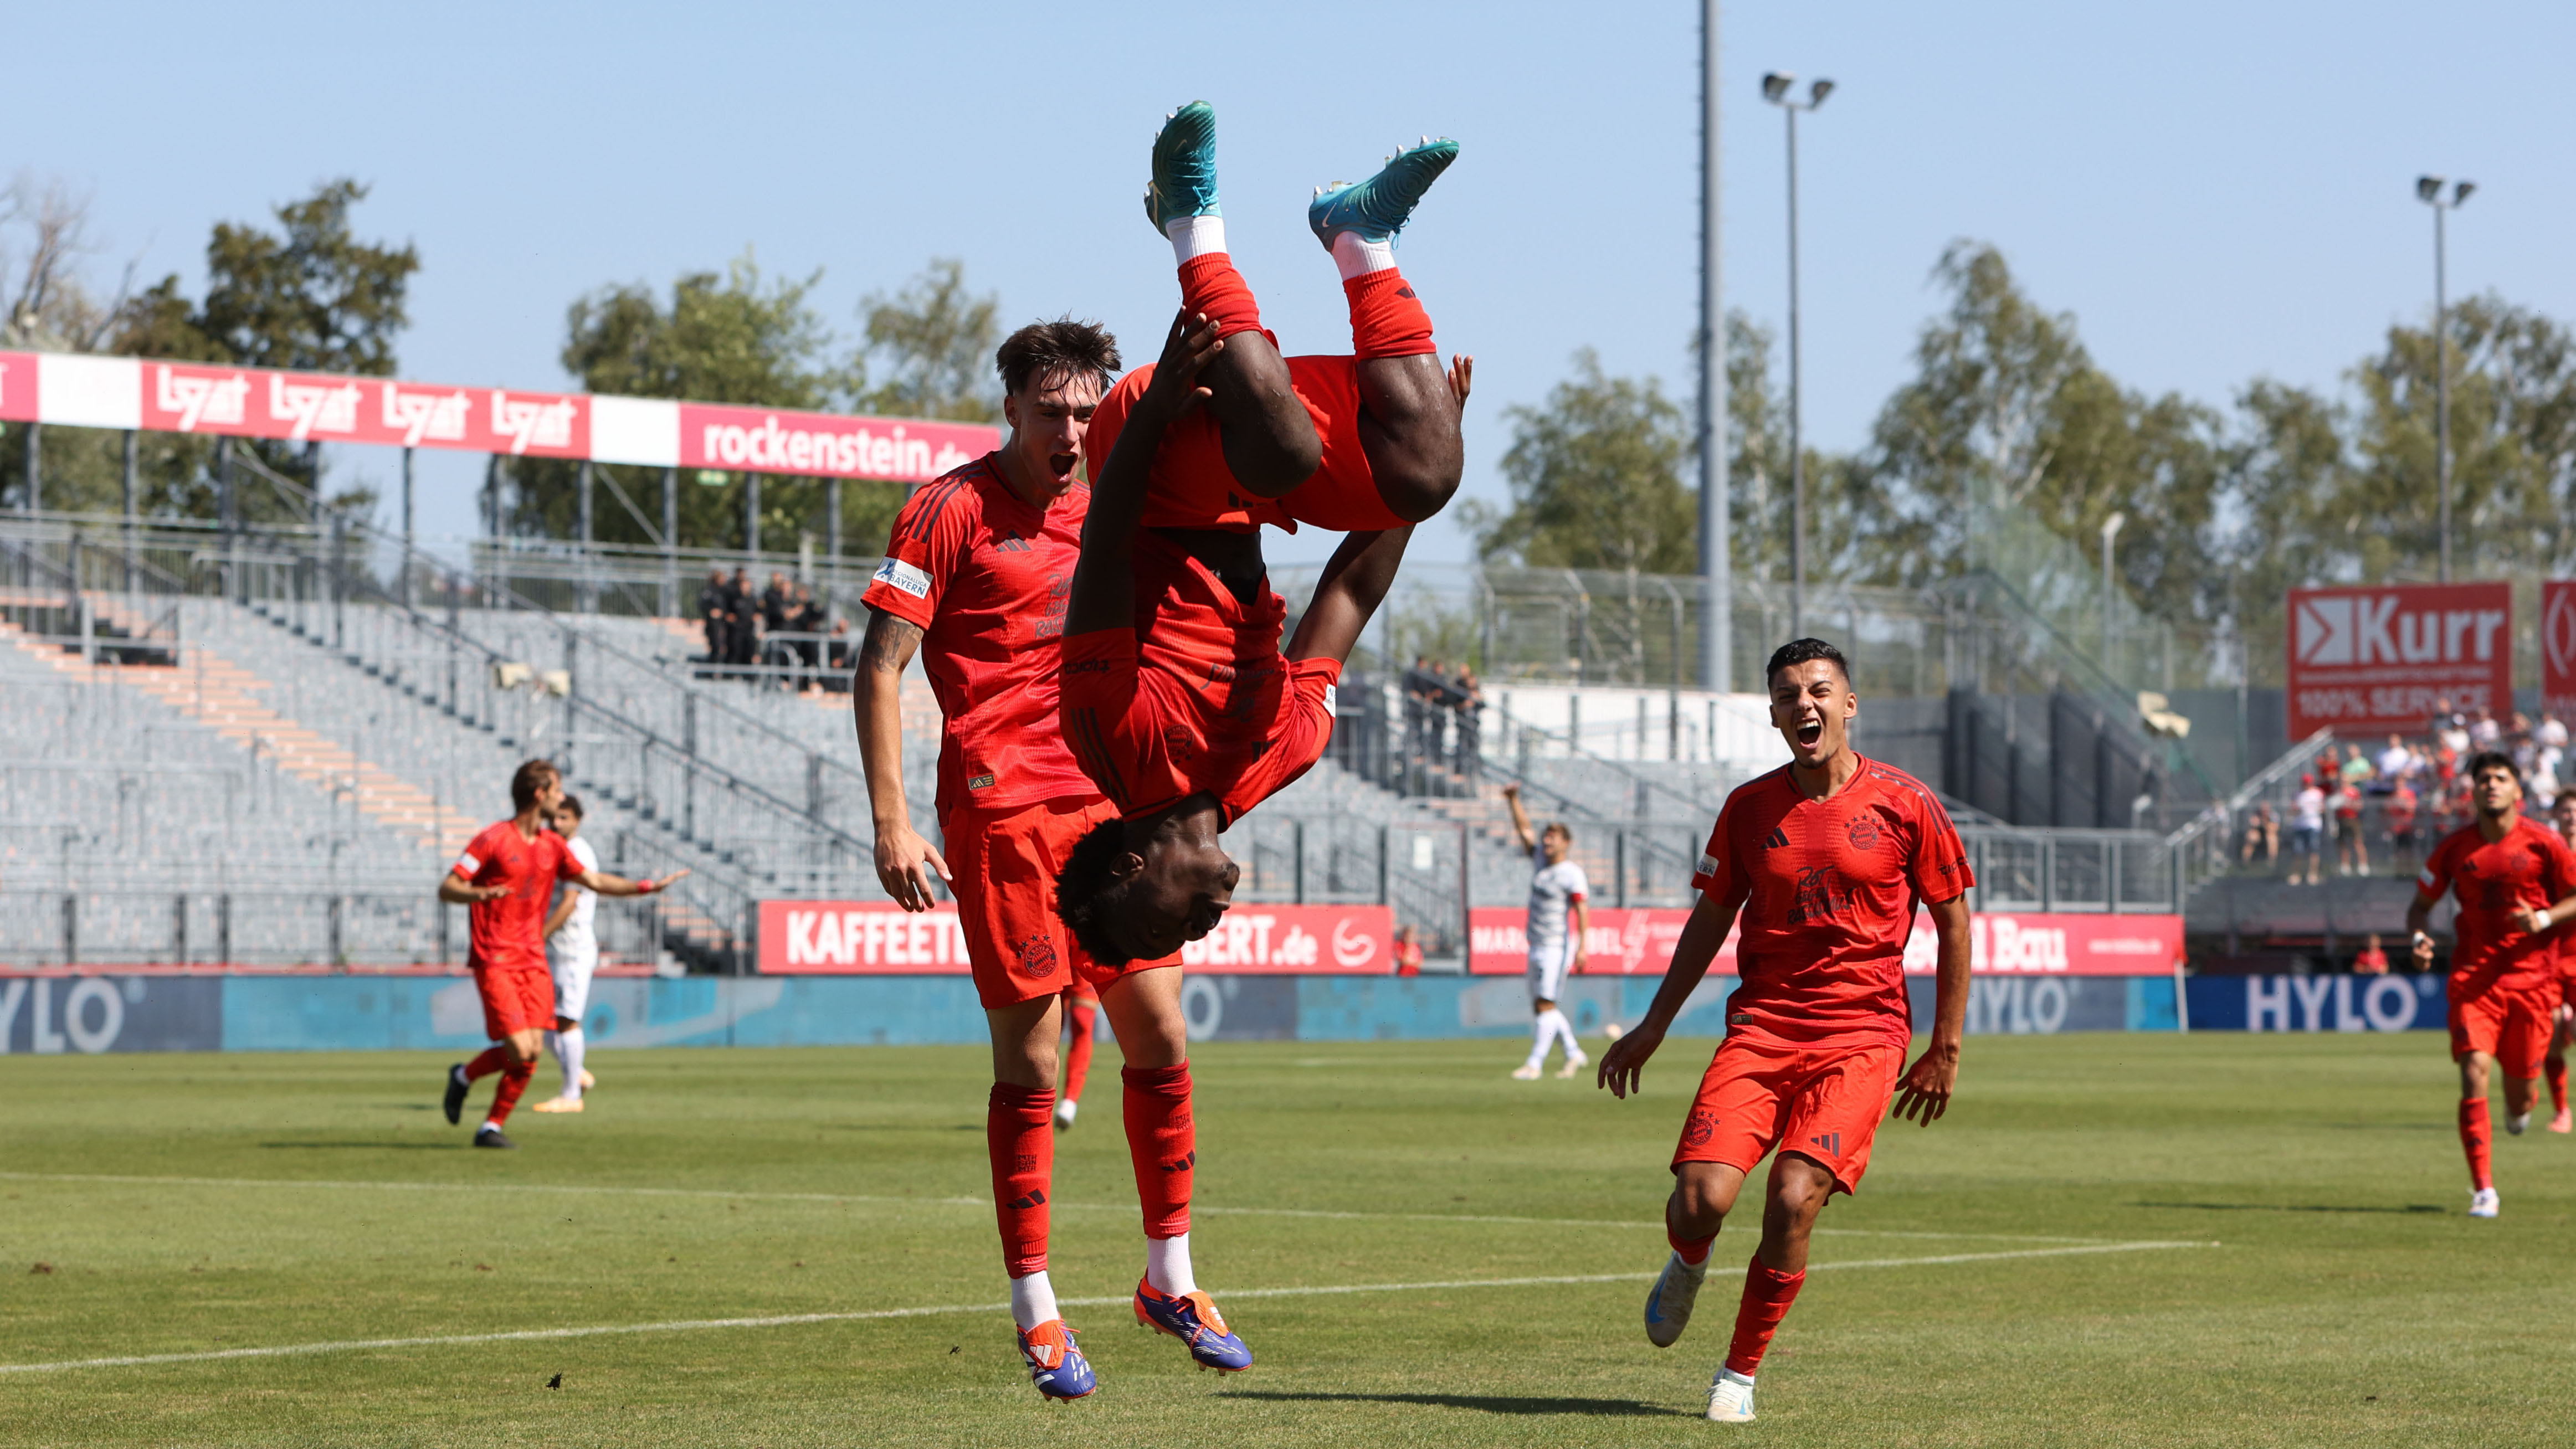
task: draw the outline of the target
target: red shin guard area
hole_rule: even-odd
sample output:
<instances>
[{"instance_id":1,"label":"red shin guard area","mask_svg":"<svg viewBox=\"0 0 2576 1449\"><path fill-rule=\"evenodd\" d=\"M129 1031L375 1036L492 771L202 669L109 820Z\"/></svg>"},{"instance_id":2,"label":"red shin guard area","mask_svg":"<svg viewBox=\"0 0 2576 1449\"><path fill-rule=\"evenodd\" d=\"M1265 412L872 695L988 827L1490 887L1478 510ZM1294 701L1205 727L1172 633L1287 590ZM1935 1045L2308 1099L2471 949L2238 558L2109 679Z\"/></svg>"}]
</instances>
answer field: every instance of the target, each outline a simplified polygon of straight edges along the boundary
<instances>
[{"instance_id":1,"label":"red shin guard area","mask_svg":"<svg viewBox=\"0 0 2576 1449\"><path fill-rule=\"evenodd\" d=\"M1006 1271L1014 1279L1047 1269L1048 1224L1047 1191L1050 1184L1054 1141L1051 1124L1055 1092L998 1083L992 1087L988 1103L987 1135L994 1197Z\"/></svg>"},{"instance_id":2,"label":"red shin guard area","mask_svg":"<svg viewBox=\"0 0 2576 1449\"><path fill-rule=\"evenodd\" d=\"M1061 1095L1064 1100L1078 1101L1083 1091L1093 1056L1096 1007L1088 1003L1078 1003L1068 1000L1065 1015L1069 1024L1070 1036L1063 1060Z\"/></svg>"},{"instance_id":3,"label":"red shin guard area","mask_svg":"<svg viewBox=\"0 0 2576 1449\"><path fill-rule=\"evenodd\" d=\"M496 1045L485 1049L466 1064L465 1074L468 1081L474 1081L505 1069L509 1063L509 1053L502 1047Z\"/></svg>"},{"instance_id":4,"label":"red shin guard area","mask_svg":"<svg viewBox=\"0 0 2576 1449\"><path fill-rule=\"evenodd\" d=\"M1239 332L1263 330L1255 297L1225 252L1202 254L1178 268L1184 311L1204 314L1217 325L1219 339Z\"/></svg>"},{"instance_id":5,"label":"red shin guard area","mask_svg":"<svg viewBox=\"0 0 2576 1449\"><path fill-rule=\"evenodd\" d=\"M1804 1272L1783 1273L1763 1265L1757 1255L1748 1265L1734 1333L1724 1367L1748 1377L1754 1376L1776 1329L1789 1310L1803 1284Z\"/></svg>"},{"instance_id":6,"label":"red shin guard area","mask_svg":"<svg viewBox=\"0 0 2576 1449\"><path fill-rule=\"evenodd\" d=\"M534 1063L528 1063L508 1067L503 1070L487 1120L497 1125L505 1122L534 1076Z\"/></svg>"},{"instance_id":7,"label":"red shin guard area","mask_svg":"<svg viewBox=\"0 0 2576 1449\"><path fill-rule=\"evenodd\" d=\"M2489 1101L2483 1098L2461 1100L2458 1111L2458 1130L2474 1189L2484 1190L2492 1187Z\"/></svg>"},{"instance_id":8,"label":"red shin guard area","mask_svg":"<svg viewBox=\"0 0 2576 1449\"><path fill-rule=\"evenodd\" d=\"M1397 269L1391 268L1348 279L1343 284L1349 306L1355 356L1360 358L1401 357L1435 352L1431 322L1416 294Z\"/></svg>"},{"instance_id":9,"label":"red shin guard area","mask_svg":"<svg viewBox=\"0 0 2576 1449\"><path fill-rule=\"evenodd\" d=\"M1193 1186L1195 1161L1195 1127L1191 1109L1191 1081L1186 1063L1166 1068L1122 1067L1124 1121L1142 1210L1145 1235L1154 1239L1168 1239L1190 1231L1189 1205Z\"/></svg>"}]
</instances>

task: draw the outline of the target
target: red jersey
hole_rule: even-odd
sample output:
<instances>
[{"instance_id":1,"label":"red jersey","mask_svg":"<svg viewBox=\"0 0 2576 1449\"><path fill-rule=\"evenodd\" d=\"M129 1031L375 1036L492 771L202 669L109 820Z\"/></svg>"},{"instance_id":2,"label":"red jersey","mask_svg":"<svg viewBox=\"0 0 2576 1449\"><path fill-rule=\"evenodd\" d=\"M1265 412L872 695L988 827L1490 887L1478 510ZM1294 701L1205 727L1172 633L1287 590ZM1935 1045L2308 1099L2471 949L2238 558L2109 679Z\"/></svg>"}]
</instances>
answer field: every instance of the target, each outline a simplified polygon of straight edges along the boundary
<instances>
[{"instance_id":1,"label":"red jersey","mask_svg":"<svg viewBox=\"0 0 2576 1449\"><path fill-rule=\"evenodd\" d=\"M1734 790L1723 807L1692 882L1696 889L1743 901L1738 950L1740 984L1726 1004L1729 1035L1746 1030L1797 1045L1840 1036L1905 1043L1911 1026L1901 963L1920 903L1952 900L1976 883L1949 815L1929 790L1900 770L1863 758L1853 779L1829 799L1812 800L1793 782L1788 765Z\"/></svg>"},{"instance_id":2,"label":"red jersey","mask_svg":"<svg viewBox=\"0 0 2576 1449\"><path fill-rule=\"evenodd\" d=\"M1135 545L1135 623L1131 628L1097 630L1068 637L1063 648L1062 731L1081 767L1126 817L1150 814L1202 790L1216 796L1222 828L1303 774L1319 759L1332 731L1339 660L1287 660L1278 647L1286 606L1265 582L1247 607L1201 562L1169 539L1140 530Z\"/></svg>"},{"instance_id":3,"label":"red jersey","mask_svg":"<svg viewBox=\"0 0 2576 1449\"><path fill-rule=\"evenodd\" d=\"M1078 482L1043 511L1025 501L1006 483L992 454L919 488L899 513L882 563L861 601L923 629L922 664L944 717L935 806L942 817L961 804L1002 809L1060 799L1090 800L1098 796L1066 750L1059 730L1056 667L1090 489Z\"/></svg>"},{"instance_id":4,"label":"red jersey","mask_svg":"<svg viewBox=\"0 0 2576 1449\"><path fill-rule=\"evenodd\" d=\"M2559 945L2555 932L2536 936L2525 932L2516 916L2523 909L2546 908L2576 892L2576 849L2536 821L2517 815L2503 839L2489 843L2475 823L2446 836L2435 848L2418 877L2420 897L2430 901L2451 890L2457 899L2450 994L2454 1002L2479 995L2495 985L2538 986L2555 978Z\"/></svg>"},{"instance_id":5,"label":"red jersey","mask_svg":"<svg viewBox=\"0 0 2576 1449\"><path fill-rule=\"evenodd\" d=\"M562 836L542 828L533 841L522 836L513 820L503 820L486 828L473 839L452 867L453 876L474 886L509 885L512 894L469 905L469 965L478 969L547 969L542 929L556 881L575 879L586 871Z\"/></svg>"}]
</instances>

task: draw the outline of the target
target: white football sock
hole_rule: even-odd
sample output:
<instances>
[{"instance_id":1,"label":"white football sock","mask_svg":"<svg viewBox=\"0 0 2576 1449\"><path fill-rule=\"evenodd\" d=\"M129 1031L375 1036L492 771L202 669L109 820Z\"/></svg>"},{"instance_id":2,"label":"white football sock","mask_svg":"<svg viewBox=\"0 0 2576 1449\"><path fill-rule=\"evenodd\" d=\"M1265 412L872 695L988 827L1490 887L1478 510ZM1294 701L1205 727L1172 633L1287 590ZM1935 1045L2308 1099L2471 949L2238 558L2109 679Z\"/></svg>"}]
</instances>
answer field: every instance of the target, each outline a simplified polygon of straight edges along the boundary
<instances>
[{"instance_id":1,"label":"white football sock","mask_svg":"<svg viewBox=\"0 0 2576 1449\"><path fill-rule=\"evenodd\" d=\"M498 1132L502 1131L501 1124L487 1117L478 1130L478 1134L482 1131L489 1131Z\"/></svg>"},{"instance_id":2,"label":"white football sock","mask_svg":"<svg viewBox=\"0 0 2576 1449\"><path fill-rule=\"evenodd\" d=\"M1582 1055L1574 1030L1560 1007L1550 1012L1556 1034L1561 1038L1568 1060Z\"/></svg>"},{"instance_id":3,"label":"white football sock","mask_svg":"<svg viewBox=\"0 0 2576 1449\"><path fill-rule=\"evenodd\" d=\"M1013 1316L1018 1327L1024 1332L1061 1316L1047 1272L1040 1270L1024 1277L1011 1279L1011 1302Z\"/></svg>"},{"instance_id":4,"label":"white football sock","mask_svg":"<svg viewBox=\"0 0 2576 1449\"><path fill-rule=\"evenodd\" d=\"M582 1028L576 1026L566 1032L548 1034L547 1041L554 1050L562 1070L563 1078L562 1097L577 1100L582 1096L581 1081L586 1044Z\"/></svg>"},{"instance_id":5,"label":"white football sock","mask_svg":"<svg viewBox=\"0 0 2576 1449\"><path fill-rule=\"evenodd\" d=\"M1176 263L1185 264L1202 255L1227 252L1222 216L1201 215L1174 219L1164 229L1175 247Z\"/></svg>"},{"instance_id":6,"label":"white football sock","mask_svg":"<svg viewBox=\"0 0 2576 1449\"><path fill-rule=\"evenodd\" d=\"M1549 1019L1550 1013L1538 1013L1533 1020L1533 1045L1525 1065L1534 1068L1544 1063L1553 1038L1553 1029Z\"/></svg>"},{"instance_id":7,"label":"white football sock","mask_svg":"<svg viewBox=\"0 0 2576 1449\"><path fill-rule=\"evenodd\" d=\"M1373 272L1392 269L1396 266L1392 236L1374 241L1364 239L1354 232L1342 231L1334 235L1331 245L1332 255L1342 280L1346 281Z\"/></svg>"},{"instance_id":8,"label":"white football sock","mask_svg":"<svg viewBox=\"0 0 2576 1449\"><path fill-rule=\"evenodd\" d=\"M1189 1250L1189 1235L1185 1232L1169 1239L1146 1239L1146 1281L1158 1292L1176 1296L1196 1291Z\"/></svg>"}]
</instances>

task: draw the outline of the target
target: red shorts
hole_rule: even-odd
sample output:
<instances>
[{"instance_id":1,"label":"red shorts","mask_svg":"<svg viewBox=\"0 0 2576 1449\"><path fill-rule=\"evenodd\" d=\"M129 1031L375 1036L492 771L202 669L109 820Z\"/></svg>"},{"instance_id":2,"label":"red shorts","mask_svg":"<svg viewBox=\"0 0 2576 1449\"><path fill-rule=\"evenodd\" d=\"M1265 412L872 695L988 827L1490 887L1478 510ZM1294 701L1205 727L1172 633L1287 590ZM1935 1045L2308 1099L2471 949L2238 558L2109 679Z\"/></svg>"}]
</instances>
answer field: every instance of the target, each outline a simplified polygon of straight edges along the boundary
<instances>
[{"instance_id":1,"label":"red shorts","mask_svg":"<svg viewBox=\"0 0 2576 1449\"><path fill-rule=\"evenodd\" d=\"M1058 994L1070 988L1094 994L1125 974L1167 964L1171 960L1137 961L1118 967L1100 966L1076 942L1055 911L1055 880L1075 844L1099 823L1118 819L1117 809L1103 799L1053 801L991 810L957 807L942 819L942 831L970 967L981 1003L988 1011Z\"/></svg>"},{"instance_id":2,"label":"red shorts","mask_svg":"<svg viewBox=\"0 0 2576 1449\"><path fill-rule=\"evenodd\" d=\"M550 970L542 963L531 966L490 967L473 964L472 971L483 1009L488 1039L498 1041L524 1030L552 1030L556 1017L556 998Z\"/></svg>"},{"instance_id":3,"label":"red shorts","mask_svg":"<svg viewBox=\"0 0 2576 1449\"><path fill-rule=\"evenodd\" d=\"M1267 522L1292 532L1300 522L1333 531L1372 531L1404 526L1381 498L1360 434L1356 358L1349 356L1285 357L1293 390L1311 416L1322 446L1321 465L1306 482L1275 500L1241 490L1224 457L1220 429L1206 408L1195 409L1168 429L1150 477L1144 527L1251 528ZM1104 461L1135 400L1155 370L1149 363L1122 377L1096 409L1084 444L1088 458Z\"/></svg>"},{"instance_id":4,"label":"red shorts","mask_svg":"<svg viewBox=\"0 0 2576 1449\"><path fill-rule=\"evenodd\" d=\"M1731 1035L1721 1044L1700 1084L1672 1162L1676 1170L1684 1162L1711 1162L1748 1172L1777 1147L1815 1160L1829 1169L1842 1193L1855 1192L1868 1163L1876 1127L1886 1114L1903 1070L1905 1048L1881 1038L1833 1041L1796 1046Z\"/></svg>"},{"instance_id":5,"label":"red shorts","mask_svg":"<svg viewBox=\"0 0 2576 1449\"><path fill-rule=\"evenodd\" d=\"M2560 982L2553 980L2531 986L2496 984L2471 997L2450 1003L2448 1017L2453 1057L2477 1050L2495 1058L2507 1079L2526 1080L2538 1075L2554 1026L2554 1012L2562 996Z\"/></svg>"}]
</instances>

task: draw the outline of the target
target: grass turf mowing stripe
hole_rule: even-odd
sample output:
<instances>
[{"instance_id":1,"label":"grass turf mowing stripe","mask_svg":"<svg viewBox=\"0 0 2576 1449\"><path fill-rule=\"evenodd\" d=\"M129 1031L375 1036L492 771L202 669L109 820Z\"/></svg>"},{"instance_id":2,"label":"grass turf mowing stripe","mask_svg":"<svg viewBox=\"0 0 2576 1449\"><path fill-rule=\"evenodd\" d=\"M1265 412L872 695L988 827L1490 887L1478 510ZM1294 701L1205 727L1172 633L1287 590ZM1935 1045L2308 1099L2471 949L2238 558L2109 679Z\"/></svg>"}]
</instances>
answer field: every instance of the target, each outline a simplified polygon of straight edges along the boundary
<instances>
[{"instance_id":1,"label":"grass turf mowing stripe","mask_svg":"<svg viewBox=\"0 0 2576 1449\"><path fill-rule=\"evenodd\" d=\"M354 1340L143 1355L0 1366L1 1375L368 1351L739 1328L761 1328L979 1313L1008 1313L1011 1305L1005 1302L543 1329L410 1338ZM1227 1290L1229 1300L1640 1282L1653 1279L1651 1272ZM2136 1241L2038 1249L1810 1264L1810 1271L1877 1269L2220 1246L2213 1241ZM1062 1298L1061 1307L1121 1307L1131 1300L1123 1297Z\"/></svg>"},{"instance_id":2,"label":"grass turf mowing stripe","mask_svg":"<svg viewBox=\"0 0 2576 1449\"><path fill-rule=\"evenodd\" d=\"M0 1181L209 1187L243 1189L280 1188L497 1193L625 1195L731 1200L991 1208L990 1199L970 1196L945 1197L715 1190L615 1185L411 1182L367 1180L214 1178L208 1177L90 1174L60 1174L0 1171ZM1605 1227L1663 1231L1664 1223L1640 1219L1568 1219L1525 1216L1232 1207L1193 1204L1193 1213L1215 1216L1251 1216L1330 1220L1472 1223L1556 1227ZM2082 1244L2102 1243L2105 1239L2052 1235L1817 1228L1815 1234L1909 1239ZM1133 1204L1095 1204L1054 1201L1049 1206L1058 1211L1135 1212Z\"/></svg>"}]
</instances>

